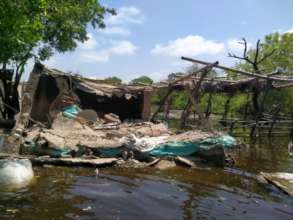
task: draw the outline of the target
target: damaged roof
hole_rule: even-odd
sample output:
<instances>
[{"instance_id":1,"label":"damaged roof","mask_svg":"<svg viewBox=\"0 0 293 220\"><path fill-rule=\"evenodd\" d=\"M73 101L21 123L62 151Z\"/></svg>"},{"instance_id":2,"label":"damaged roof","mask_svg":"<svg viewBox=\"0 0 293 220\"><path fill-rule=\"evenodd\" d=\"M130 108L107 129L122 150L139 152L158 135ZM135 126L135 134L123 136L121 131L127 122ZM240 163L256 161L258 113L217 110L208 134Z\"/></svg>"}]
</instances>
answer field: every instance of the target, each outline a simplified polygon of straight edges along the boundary
<instances>
[{"instance_id":1,"label":"damaged roof","mask_svg":"<svg viewBox=\"0 0 293 220\"><path fill-rule=\"evenodd\" d=\"M51 69L42 65L42 64L38 64L42 66L41 71L40 73L52 76L55 78L62 77L62 78L66 77L67 78L71 81L75 88L77 88L83 91L88 93L92 93L97 95L102 96L112 97L113 95L118 97L122 97L124 95L126 99L130 99L133 95L138 94L147 90L148 91L152 91L153 87L145 85L127 85L123 84L119 85L115 85L109 84L104 82L104 80L94 79L75 74L75 75L68 73L66 73L56 69Z\"/></svg>"}]
</instances>

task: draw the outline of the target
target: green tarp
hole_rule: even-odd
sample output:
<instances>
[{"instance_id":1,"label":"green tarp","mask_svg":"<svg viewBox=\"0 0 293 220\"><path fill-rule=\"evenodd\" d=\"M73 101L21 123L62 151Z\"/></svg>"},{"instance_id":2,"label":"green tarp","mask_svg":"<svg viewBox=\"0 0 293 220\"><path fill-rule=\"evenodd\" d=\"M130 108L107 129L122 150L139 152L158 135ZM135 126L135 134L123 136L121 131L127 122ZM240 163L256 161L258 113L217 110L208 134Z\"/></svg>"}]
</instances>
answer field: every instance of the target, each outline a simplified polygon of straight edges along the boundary
<instances>
[{"instance_id":1,"label":"green tarp","mask_svg":"<svg viewBox=\"0 0 293 220\"><path fill-rule=\"evenodd\" d=\"M224 135L222 136L214 137L210 137L203 140L190 142L172 142L163 144L155 148L149 152L151 155L156 156L188 156L193 154L199 151L200 149L205 150L211 149L213 147L219 145L225 147L223 148L228 148L232 147L236 144L236 140L232 137L228 135Z\"/></svg>"},{"instance_id":2,"label":"green tarp","mask_svg":"<svg viewBox=\"0 0 293 220\"><path fill-rule=\"evenodd\" d=\"M230 148L236 145L236 139L228 135L224 135L222 136L210 137L203 140L200 140L188 142L168 142L163 144L156 147L152 150L148 152L145 152L153 156L157 157L164 156L189 156L199 151L200 150L208 150L216 146L222 146L225 148ZM114 149L110 149L104 148L98 150L103 157L116 156L121 153L121 149L118 148Z\"/></svg>"}]
</instances>

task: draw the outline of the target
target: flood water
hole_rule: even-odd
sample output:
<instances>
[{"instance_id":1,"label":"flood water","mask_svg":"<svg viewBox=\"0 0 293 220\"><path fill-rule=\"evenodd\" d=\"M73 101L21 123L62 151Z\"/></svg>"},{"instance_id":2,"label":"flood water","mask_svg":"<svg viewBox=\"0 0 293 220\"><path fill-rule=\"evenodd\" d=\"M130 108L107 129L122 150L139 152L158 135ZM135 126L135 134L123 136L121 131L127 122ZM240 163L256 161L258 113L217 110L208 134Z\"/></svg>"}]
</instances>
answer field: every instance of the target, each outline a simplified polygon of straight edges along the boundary
<instances>
[{"instance_id":1,"label":"flood water","mask_svg":"<svg viewBox=\"0 0 293 220\"><path fill-rule=\"evenodd\" d=\"M99 177L95 174L94 169L86 168L43 167L33 168L36 176L34 183L28 187L11 192L0 189L0 219L246 219L260 219L264 220L277 219L293 219L293 199L271 186L264 185L249 177L261 171L275 172L273 171L293 172L293 158L289 158L287 152L287 138L281 137L270 141L266 138L258 139L257 144L234 150L233 154L237 162L234 168L202 170L182 168L176 168L166 171L160 171L153 168L141 169L111 168L99 169Z\"/></svg>"}]
</instances>

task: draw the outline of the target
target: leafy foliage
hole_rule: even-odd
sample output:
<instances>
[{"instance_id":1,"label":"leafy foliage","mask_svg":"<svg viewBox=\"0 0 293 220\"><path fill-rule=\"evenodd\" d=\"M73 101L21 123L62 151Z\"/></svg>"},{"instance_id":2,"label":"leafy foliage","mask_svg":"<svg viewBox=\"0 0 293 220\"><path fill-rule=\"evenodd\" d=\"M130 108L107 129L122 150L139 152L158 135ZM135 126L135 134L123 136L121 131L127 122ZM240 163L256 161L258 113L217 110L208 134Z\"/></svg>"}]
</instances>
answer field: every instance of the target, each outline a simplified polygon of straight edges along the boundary
<instances>
[{"instance_id":1,"label":"leafy foliage","mask_svg":"<svg viewBox=\"0 0 293 220\"><path fill-rule=\"evenodd\" d=\"M76 1L76 0L57 1L51 0L5 0L0 2L0 30L1 34L0 39L0 48L1 52L0 59L0 63L7 63L22 60L28 57L34 56L41 60L47 59L52 54L53 50L63 52L74 49L79 41L83 42L88 39L86 29L89 22L95 27L104 28L103 18L106 12L115 12L102 6L95 0Z\"/></svg>"},{"instance_id":2,"label":"leafy foliage","mask_svg":"<svg viewBox=\"0 0 293 220\"><path fill-rule=\"evenodd\" d=\"M139 76L141 77L136 78L131 81L131 84L137 84L141 83L144 84L149 84L149 85L153 83L153 81L150 77L146 76Z\"/></svg>"},{"instance_id":3,"label":"leafy foliage","mask_svg":"<svg viewBox=\"0 0 293 220\"><path fill-rule=\"evenodd\" d=\"M33 57L37 61L41 61L49 58L55 51L64 52L75 49L78 42L83 42L87 40L87 27L89 22L94 27L105 28L103 20L106 13L110 13L115 14L114 10L106 8L100 4L98 0L65 0L61 1L51 0L2 0L0 3L0 59L0 64L2 67L0 78L2 84L12 86L4 86L4 93L0 93L1 100L7 104L12 105L13 108L18 108L18 97L17 88L24 70L24 66L28 60ZM12 113L8 115L1 109L3 117L11 117ZM6 76L8 72L11 75L8 80ZM13 69L13 71L6 71L6 68ZM7 80L10 82L12 78L13 83L8 83Z\"/></svg>"},{"instance_id":4,"label":"leafy foliage","mask_svg":"<svg viewBox=\"0 0 293 220\"><path fill-rule=\"evenodd\" d=\"M103 81L108 84L116 85L120 85L122 82L123 81L119 78L115 76L111 77L109 77L104 79Z\"/></svg>"}]
</instances>

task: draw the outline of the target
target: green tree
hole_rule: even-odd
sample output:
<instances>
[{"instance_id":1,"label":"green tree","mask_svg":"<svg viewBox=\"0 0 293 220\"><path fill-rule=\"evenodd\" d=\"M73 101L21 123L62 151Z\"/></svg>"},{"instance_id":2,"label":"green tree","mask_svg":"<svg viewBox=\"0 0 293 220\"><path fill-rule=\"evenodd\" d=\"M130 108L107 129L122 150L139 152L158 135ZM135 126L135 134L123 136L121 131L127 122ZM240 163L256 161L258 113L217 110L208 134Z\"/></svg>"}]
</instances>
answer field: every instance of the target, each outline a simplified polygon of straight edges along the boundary
<instances>
[{"instance_id":1,"label":"green tree","mask_svg":"<svg viewBox=\"0 0 293 220\"><path fill-rule=\"evenodd\" d=\"M3 117L8 118L13 118L15 111L10 109L19 109L17 88L24 70L25 65L29 59L33 58L37 61L42 61L48 59L55 52L64 52L75 49L78 42L83 42L87 40L87 27L89 23L95 28L105 28L103 20L106 13L110 13L115 14L114 10L106 8L100 4L98 0L86 0L82 1L74 0L65 0L61 1L51 0L2 0L0 3L0 61L0 79L2 86L0 90L0 97L2 105L0 111Z\"/></svg>"},{"instance_id":2,"label":"green tree","mask_svg":"<svg viewBox=\"0 0 293 220\"><path fill-rule=\"evenodd\" d=\"M153 83L153 81L150 77L146 76L141 76L137 78L136 78L131 81L131 84L137 84L141 83L143 84L147 84L149 85Z\"/></svg>"},{"instance_id":3,"label":"green tree","mask_svg":"<svg viewBox=\"0 0 293 220\"><path fill-rule=\"evenodd\" d=\"M261 41L259 43L258 51L254 49L247 51L247 57L250 62L246 60L246 61L237 65L236 67L247 71L256 72L260 74L265 74L286 75L293 75L293 33L285 33L281 34L276 32L268 35ZM266 93L265 91L260 91L260 94L257 98L258 103L263 103L263 111L268 112L274 111L275 106L279 106L281 110L281 114L293 116L293 87L284 89L276 90L271 90ZM247 102L245 99L239 100L235 97L238 107L240 110ZM257 57L256 63L258 64L256 69L251 62L255 62L255 57ZM235 74L232 78L239 78ZM237 109L232 107L231 111Z\"/></svg>"},{"instance_id":4,"label":"green tree","mask_svg":"<svg viewBox=\"0 0 293 220\"><path fill-rule=\"evenodd\" d=\"M108 84L116 85L120 85L122 82L123 81L119 78L115 76L111 77L109 77L104 79L103 81Z\"/></svg>"},{"instance_id":5,"label":"green tree","mask_svg":"<svg viewBox=\"0 0 293 220\"><path fill-rule=\"evenodd\" d=\"M262 72L269 73L279 71L280 74L293 75L293 33L287 33L281 34L277 32L267 35L261 43L260 56L260 60L262 57L269 56L261 62L259 66ZM255 54L255 50L251 50L249 56L253 56Z\"/></svg>"}]
</instances>

